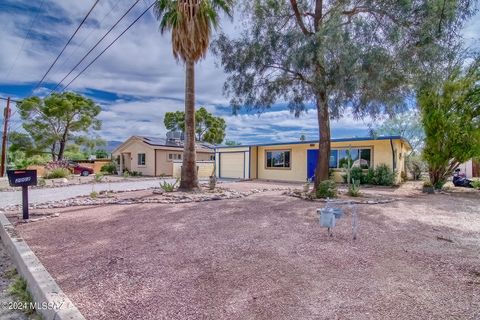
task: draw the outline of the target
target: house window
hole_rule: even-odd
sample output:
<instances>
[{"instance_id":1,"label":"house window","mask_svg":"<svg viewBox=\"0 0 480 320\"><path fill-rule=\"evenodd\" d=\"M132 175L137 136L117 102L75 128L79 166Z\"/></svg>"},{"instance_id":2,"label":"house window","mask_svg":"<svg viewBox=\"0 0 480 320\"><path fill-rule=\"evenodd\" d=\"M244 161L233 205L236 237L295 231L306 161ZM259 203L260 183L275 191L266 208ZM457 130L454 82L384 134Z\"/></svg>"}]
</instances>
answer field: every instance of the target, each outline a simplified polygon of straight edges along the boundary
<instances>
[{"instance_id":1,"label":"house window","mask_svg":"<svg viewBox=\"0 0 480 320\"><path fill-rule=\"evenodd\" d=\"M141 166L145 165L146 163L146 157L145 153L142 153L138 154L138 165Z\"/></svg>"},{"instance_id":2,"label":"house window","mask_svg":"<svg viewBox=\"0 0 480 320\"><path fill-rule=\"evenodd\" d=\"M215 160L215 155L210 155L210 160L213 161Z\"/></svg>"},{"instance_id":3,"label":"house window","mask_svg":"<svg viewBox=\"0 0 480 320\"><path fill-rule=\"evenodd\" d=\"M343 149L331 150L330 164L330 168L345 168L348 164L348 153L350 153L351 163L351 167L359 167L363 169L368 169L371 164L371 148L353 148L351 149Z\"/></svg>"},{"instance_id":4,"label":"house window","mask_svg":"<svg viewBox=\"0 0 480 320\"><path fill-rule=\"evenodd\" d=\"M337 168L338 160L338 150L331 150L329 163L329 167L332 168Z\"/></svg>"},{"instance_id":5,"label":"house window","mask_svg":"<svg viewBox=\"0 0 480 320\"><path fill-rule=\"evenodd\" d=\"M266 168L290 168L290 151L280 150L276 151L267 151L266 154Z\"/></svg>"},{"instance_id":6,"label":"house window","mask_svg":"<svg viewBox=\"0 0 480 320\"><path fill-rule=\"evenodd\" d=\"M182 158L182 154L173 153L169 153L171 154L168 154L168 159L171 160L181 160Z\"/></svg>"}]
</instances>

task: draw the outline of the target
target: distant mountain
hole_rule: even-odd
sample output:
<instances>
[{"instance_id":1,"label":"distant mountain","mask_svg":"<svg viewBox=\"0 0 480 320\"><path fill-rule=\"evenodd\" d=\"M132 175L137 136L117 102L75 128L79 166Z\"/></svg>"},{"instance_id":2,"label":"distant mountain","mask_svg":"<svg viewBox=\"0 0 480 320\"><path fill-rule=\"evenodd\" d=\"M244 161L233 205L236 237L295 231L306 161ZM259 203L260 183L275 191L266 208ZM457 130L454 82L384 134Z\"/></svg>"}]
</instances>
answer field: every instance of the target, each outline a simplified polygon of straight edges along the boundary
<instances>
[{"instance_id":1,"label":"distant mountain","mask_svg":"<svg viewBox=\"0 0 480 320\"><path fill-rule=\"evenodd\" d=\"M119 145L123 143L122 141L107 141L106 150L109 154L110 153L119 146Z\"/></svg>"}]
</instances>

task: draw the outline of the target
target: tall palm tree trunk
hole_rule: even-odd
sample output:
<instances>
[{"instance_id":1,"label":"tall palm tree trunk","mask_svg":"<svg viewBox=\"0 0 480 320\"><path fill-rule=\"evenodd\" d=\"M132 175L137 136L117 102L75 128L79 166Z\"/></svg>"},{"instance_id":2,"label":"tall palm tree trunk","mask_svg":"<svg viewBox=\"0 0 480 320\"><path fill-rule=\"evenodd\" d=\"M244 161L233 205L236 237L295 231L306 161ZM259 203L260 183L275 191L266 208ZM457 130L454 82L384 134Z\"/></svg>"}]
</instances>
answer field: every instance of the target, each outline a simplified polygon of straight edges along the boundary
<instances>
[{"instance_id":1,"label":"tall palm tree trunk","mask_svg":"<svg viewBox=\"0 0 480 320\"><path fill-rule=\"evenodd\" d=\"M181 180L179 189L186 191L189 191L198 188L198 181L196 163L195 136L195 97L194 92L195 88L194 69L194 62L191 60L186 60L186 78L185 101L185 136L183 158L183 163L181 173Z\"/></svg>"}]
</instances>

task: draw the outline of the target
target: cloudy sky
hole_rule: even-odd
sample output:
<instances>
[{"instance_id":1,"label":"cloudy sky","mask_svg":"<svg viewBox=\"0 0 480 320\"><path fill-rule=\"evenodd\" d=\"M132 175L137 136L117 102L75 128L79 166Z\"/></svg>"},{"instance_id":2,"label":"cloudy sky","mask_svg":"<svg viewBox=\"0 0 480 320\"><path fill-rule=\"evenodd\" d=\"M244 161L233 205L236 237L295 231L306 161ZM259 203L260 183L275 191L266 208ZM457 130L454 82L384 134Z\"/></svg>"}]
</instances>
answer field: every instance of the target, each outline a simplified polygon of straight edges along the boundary
<instances>
[{"instance_id":1,"label":"cloudy sky","mask_svg":"<svg viewBox=\"0 0 480 320\"><path fill-rule=\"evenodd\" d=\"M169 34L162 36L158 31L158 25L153 13L149 12L68 88L92 97L103 109L100 117L103 122L101 134L107 140L124 140L131 135L164 136L163 116L166 111L184 110L184 67L173 59ZM19 99L32 95L45 95L58 83L132 4L134 0L100 0L90 16L39 88L35 87L95 1L93 0L76 1L72 0L1 0L0 5L0 37L2 45L0 52L0 96ZM224 117L227 123L227 139L248 143L298 140L301 134L305 134L309 140L318 138L316 116L313 110L297 118L280 104L261 115L244 112L237 116L232 115L227 98L223 96L222 89L225 77L221 68L216 67L214 57L209 55L196 66L196 90L197 106L203 105L215 115ZM145 9L150 5L151 0L140 0L135 7L63 84L67 83ZM340 120L332 123L333 138L367 135L369 120L356 121L347 115ZM469 45L477 47L480 36L480 14L471 19L463 33ZM235 22L223 21L223 29L229 33L235 33ZM13 118L12 129L17 129L20 125L17 113ZM0 100L0 107L4 107L4 101Z\"/></svg>"}]
</instances>

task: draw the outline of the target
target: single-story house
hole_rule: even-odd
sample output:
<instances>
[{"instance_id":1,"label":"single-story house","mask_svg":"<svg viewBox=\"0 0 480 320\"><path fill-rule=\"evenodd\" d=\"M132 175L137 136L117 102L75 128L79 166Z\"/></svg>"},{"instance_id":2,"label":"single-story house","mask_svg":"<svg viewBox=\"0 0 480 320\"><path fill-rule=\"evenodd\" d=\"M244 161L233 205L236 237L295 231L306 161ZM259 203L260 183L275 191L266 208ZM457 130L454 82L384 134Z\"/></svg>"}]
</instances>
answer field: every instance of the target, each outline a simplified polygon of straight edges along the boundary
<instances>
[{"instance_id":1,"label":"single-story house","mask_svg":"<svg viewBox=\"0 0 480 320\"><path fill-rule=\"evenodd\" d=\"M313 177L318 159L318 141L304 141L233 146L215 147L216 175L220 178L255 179L303 182ZM385 164L397 173L396 181L401 181L402 172L406 172L405 157L412 149L410 143L404 138L400 136L383 136L374 138L353 138L331 139L331 146L330 167L333 171L335 180L342 182L343 166L347 159L347 150L350 149L354 166L359 166L364 169L373 168L381 164Z\"/></svg>"},{"instance_id":2,"label":"single-story house","mask_svg":"<svg viewBox=\"0 0 480 320\"><path fill-rule=\"evenodd\" d=\"M139 136L133 136L129 138L112 152L112 158L117 161L119 168L119 174L125 171L134 172L134 171L146 176L172 176L174 172L174 162L182 161L183 151L183 140L178 136L167 134L167 138L158 138ZM214 161L214 147L206 143L197 143L196 147L197 157L197 161Z\"/></svg>"}]
</instances>

